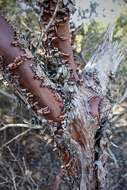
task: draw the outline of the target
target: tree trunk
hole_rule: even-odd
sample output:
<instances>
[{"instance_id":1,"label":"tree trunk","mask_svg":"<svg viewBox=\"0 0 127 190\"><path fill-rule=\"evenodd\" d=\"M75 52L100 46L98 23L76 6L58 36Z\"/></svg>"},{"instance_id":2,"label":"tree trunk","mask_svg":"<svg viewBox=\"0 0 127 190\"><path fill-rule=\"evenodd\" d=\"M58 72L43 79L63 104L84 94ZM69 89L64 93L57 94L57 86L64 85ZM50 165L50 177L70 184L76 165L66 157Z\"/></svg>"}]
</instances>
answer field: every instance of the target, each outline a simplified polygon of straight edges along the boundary
<instances>
[{"instance_id":1,"label":"tree trunk","mask_svg":"<svg viewBox=\"0 0 127 190\"><path fill-rule=\"evenodd\" d=\"M110 71L116 71L109 61L115 51L118 56L121 52L117 51L117 46L112 44L110 38L111 32L109 27L100 46L82 72L82 80L77 71L77 66L75 62L71 45L71 40L69 32L69 17L73 7L72 1L66 1L44 1L38 5L43 8L42 19L46 27L45 33L47 36L45 40L42 39L43 47L45 50L46 57L51 65L49 68L53 73L52 65L54 66L50 58L55 56L58 61L68 65L69 78L63 79L59 77L50 82L46 75L42 76L37 76L37 67L35 74L31 66L34 61L28 50L22 46L10 25L0 16L0 46L1 64L3 76L14 88L18 93L24 102L31 107L37 119L40 123L33 126L28 125L26 130L23 129L27 126L8 128L0 128L1 134L0 185L2 190L6 189L23 190L31 189L44 190L95 190L106 189L106 165L107 159L108 133L110 126L108 119L110 108L110 104L106 97L106 92ZM118 66L122 59L119 56L119 60L115 60L114 64ZM6 132L6 138L4 138L4 132ZM59 54L57 58L56 53Z\"/></svg>"}]
</instances>

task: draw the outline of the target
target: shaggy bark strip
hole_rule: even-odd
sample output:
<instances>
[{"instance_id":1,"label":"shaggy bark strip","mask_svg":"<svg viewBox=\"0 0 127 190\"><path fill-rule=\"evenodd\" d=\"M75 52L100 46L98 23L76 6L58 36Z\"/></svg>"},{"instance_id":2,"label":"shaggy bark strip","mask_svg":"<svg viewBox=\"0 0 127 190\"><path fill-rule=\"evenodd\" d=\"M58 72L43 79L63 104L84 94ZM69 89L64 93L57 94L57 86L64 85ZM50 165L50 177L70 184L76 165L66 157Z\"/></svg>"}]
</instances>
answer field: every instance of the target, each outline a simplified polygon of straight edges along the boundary
<instances>
[{"instance_id":1,"label":"shaggy bark strip","mask_svg":"<svg viewBox=\"0 0 127 190\"><path fill-rule=\"evenodd\" d=\"M3 58L3 65L2 65L4 73L11 73L13 79L14 77L18 82L19 88L23 89L26 98L31 107L39 116L43 116L50 120L57 121L55 122L60 122L64 117L64 106L62 100L58 94L49 86L45 84L45 81L38 76L33 72L31 67L33 63L32 57L29 51L29 50L22 48L18 38L15 34L15 33L9 24L5 21L3 17L0 17L0 54Z\"/></svg>"}]
</instances>

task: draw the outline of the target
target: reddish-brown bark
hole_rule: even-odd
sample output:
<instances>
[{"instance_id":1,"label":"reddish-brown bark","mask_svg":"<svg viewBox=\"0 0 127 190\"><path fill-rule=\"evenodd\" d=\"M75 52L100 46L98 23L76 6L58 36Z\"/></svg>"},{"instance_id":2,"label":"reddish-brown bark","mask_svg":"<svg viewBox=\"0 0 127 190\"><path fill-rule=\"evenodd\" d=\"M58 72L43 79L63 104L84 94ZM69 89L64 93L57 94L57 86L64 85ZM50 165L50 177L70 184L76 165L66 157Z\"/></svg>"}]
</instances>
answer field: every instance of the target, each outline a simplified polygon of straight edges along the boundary
<instances>
[{"instance_id":1,"label":"reddish-brown bark","mask_svg":"<svg viewBox=\"0 0 127 190\"><path fill-rule=\"evenodd\" d=\"M18 44L18 40L13 30L10 25L6 22L4 18L0 16L0 54L3 58L4 60L4 64L3 66L8 68L8 72L11 72L11 74L16 76L18 79L19 84L21 89L26 89L27 93L26 94L27 99L30 104L32 108L38 115L42 116L42 115L46 117L47 119L59 122L64 119L64 114L63 110L64 108L62 100L59 95L55 92L48 86L46 86L42 80L37 75L33 73L31 66L33 63L32 57L30 55L29 50L25 49L24 49Z\"/></svg>"},{"instance_id":2,"label":"reddish-brown bark","mask_svg":"<svg viewBox=\"0 0 127 190\"><path fill-rule=\"evenodd\" d=\"M52 41L51 42L52 47L58 48L59 51L62 57L66 62L69 68L70 72L70 79L75 82L80 84L81 80L79 76L77 68L77 64L75 63L71 39L70 28L69 19L70 21L70 12L67 7L65 12L65 6L63 5L58 5L61 6L61 10L58 10L58 11L55 16L53 21L49 26L50 21L51 21L50 19L52 18L55 11L56 5L56 3L53 4L52 1L48 1L50 2L44 2L41 6L43 7L42 16L42 22L45 26L46 25L50 27L47 29L47 40L44 44L48 44L48 41Z\"/></svg>"},{"instance_id":3,"label":"reddish-brown bark","mask_svg":"<svg viewBox=\"0 0 127 190\"><path fill-rule=\"evenodd\" d=\"M57 23L56 24L56 37L53 41L54 46L58 48L60 50L61 54L62 55L64 59L68 61L68 63L70 70L72 79L76 81L74 82L80 82L80 79L77 73L77 66L74 60L73 49L72 51L71 41L71 37L69 29L69 18L67 17L65 21L60 21Z\"/></svg>"}]
</instances>

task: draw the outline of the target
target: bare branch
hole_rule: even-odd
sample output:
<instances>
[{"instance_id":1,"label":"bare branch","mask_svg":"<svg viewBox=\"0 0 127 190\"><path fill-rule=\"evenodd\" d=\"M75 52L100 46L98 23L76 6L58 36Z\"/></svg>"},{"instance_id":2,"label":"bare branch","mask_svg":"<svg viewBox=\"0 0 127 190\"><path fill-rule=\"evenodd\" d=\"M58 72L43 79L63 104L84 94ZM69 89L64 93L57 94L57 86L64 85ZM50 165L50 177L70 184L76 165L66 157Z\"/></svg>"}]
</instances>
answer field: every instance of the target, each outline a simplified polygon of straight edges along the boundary
<instances>
[{"instance_id":1,"label":"bare branch","mask_svg":"<svg viewBox=\"0 0 127 190\"><path fill-rule=\"evenodd\" d=\"M11 143L15 140L19 138L29 132L31 129L28 129L26 130L13 138L4 144L0 147L0 150L7 146L7 145Z\"/></svg>"}]
</instances>

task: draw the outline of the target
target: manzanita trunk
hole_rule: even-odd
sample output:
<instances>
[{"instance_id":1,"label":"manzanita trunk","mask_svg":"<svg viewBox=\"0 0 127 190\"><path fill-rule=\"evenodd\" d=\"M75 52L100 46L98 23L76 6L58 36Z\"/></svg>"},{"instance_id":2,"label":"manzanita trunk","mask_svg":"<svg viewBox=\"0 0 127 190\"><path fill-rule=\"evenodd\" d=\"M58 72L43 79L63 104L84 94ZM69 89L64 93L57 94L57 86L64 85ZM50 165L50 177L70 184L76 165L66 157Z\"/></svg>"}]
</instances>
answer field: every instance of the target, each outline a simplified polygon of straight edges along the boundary
<instances>
[{"instance_id":1,"label":"manzanita trunk","mask_svg":"<svg viewBox=\"0 0 127 190\"><path fill-rule=\"evenodd\" d=\"M76 65L71 44L71 39L69 25L70 14L73 10L74 5L72 0L46 0L38 2L41 12L42 23L46 26L45 34L46 38L42 39L42 44L45 51L46 61L50 64L49 69L52 68L52 64L51 58L55 57L58 62L64 64L69 74L69 78L51 77L52 82L47 83L46 78L38 76L35 72L33 68L34 61L32 56L28 49L24 47L14 30L2 16L0 16L0 49L2 73L5 79L19 92L25 103L30 105L31 109L38 115L39 119L42 118L41 127L39 131L30 132L19 139L18 143L11 146L20 164L20 168L18 170L17 162L13 162L13 171L16 176L21 176L16 178L15 183L10 178L6 184L2 183L2 189L9 189L11 184L18 190L22 189L55 190L93 190L106 189L106 166L107 156L106 149L108 145L106 131L109 126L108 117L110 109L109 101L105 97L109 74L112 69L112 63L108 63L114 52L118 55L117 47L112 45L110 38L111 33L110 28L107 32L102 43L97 51L86 66L82 71L82 76L79 76L77 65ZM22 172L21 168L25 163L27 167L27 179L22 178ZM7 174L0 163L0 173L4 178ZM7 163L7 157L3 150L2 157L3 163ZM120 55L118 60L112 60L117 62L117 66L121 61ZM51 130L43 133L44 127ZM16 154L17 146L21 147L18 151Z\"/></svg>"},{"instance_id":2,"label":"manzanita trunk","mask_svg":"<svg viewBox=\"0 0 127 190\"><path fill-rule=\"evenodd\" d=\"M32 68L33 61L31 55L28 50L22 47L18 38L13 30L4 19L4 18L0 17L0 22L1 26L0 31L0 53L3 59L4 65L4 72L10 72L15 82L13 83L17 84L15 80L17 80L19 84L18 84L20 88L24 91L27 98L27 100L31 105L34 110L40 115L44 115L49 119L56 121L64 120L63 119L63 115L64 113L62 100L56 92L52 92L54 91L48 87L43 80L33 72L31 66ZM50 101L46 98L48 97L51 101Z\"/></svg>"}]
</instances>

